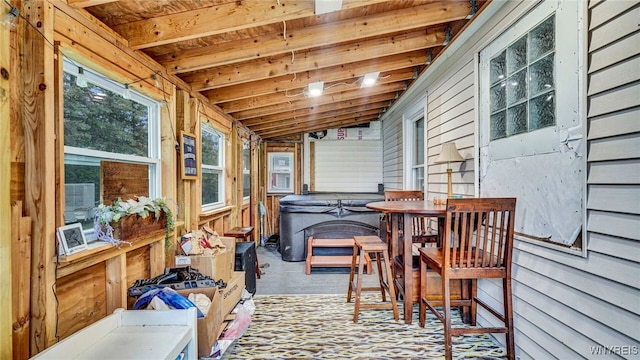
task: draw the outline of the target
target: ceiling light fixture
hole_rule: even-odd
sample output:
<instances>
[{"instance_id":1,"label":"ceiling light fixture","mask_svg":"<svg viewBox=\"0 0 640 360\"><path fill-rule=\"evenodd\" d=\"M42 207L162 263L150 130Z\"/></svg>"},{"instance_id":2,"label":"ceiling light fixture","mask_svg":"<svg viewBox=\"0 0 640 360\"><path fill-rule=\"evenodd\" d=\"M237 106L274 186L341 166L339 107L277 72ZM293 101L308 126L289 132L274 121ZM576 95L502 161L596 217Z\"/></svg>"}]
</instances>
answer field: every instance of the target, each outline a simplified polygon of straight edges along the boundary
<instances>
[{"instance_id":1,"label":"ceiling light fixture","mask_svg":"<svg viewBox=\"0 0 640 360\"><path fill-rule=\"evenodd\" d=\"M316 0L315 3L315 14L318 15L335 11L341 10L342 6L342 0Z\"/></svg>"},{"instance_id":2,"label":"ceiling light fixture","mask_svg":"<svg viewBox=\"0 0 640 360\"><path fill-rule=\"evenodd\" d=\"M360 88L370 87L374 85L375 85L380 73L379 71L375 72L371 72L364 75Z\"/></svg>"},{"instance_id":3,"label":"ceiling light fixture","mask_svg":"<svg viewBox=\"0 0 640 360\"><path fill-rule=\"evenodd\" d=\"M308 84L308 88L306 94L307 97L318 97L322 95L323 94L324 86L324 82L322 81L319 81Z\"/></svg>"}]
</instances>

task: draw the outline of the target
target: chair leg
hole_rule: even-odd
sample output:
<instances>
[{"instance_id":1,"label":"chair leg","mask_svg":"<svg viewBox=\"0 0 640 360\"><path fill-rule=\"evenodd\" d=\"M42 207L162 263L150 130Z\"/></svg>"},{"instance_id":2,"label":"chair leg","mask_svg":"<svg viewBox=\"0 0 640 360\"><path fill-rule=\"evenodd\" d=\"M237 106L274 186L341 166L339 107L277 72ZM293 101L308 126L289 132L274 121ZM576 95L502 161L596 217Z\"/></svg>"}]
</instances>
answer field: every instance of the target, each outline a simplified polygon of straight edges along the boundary
<instances>
[{"instance_id":1,"label":"chair leg","mask_svg":"<svg viewBox=\"0 0 640 360\"><path fill-rule=\"evenodd\" d=\"M362 287L364 271L364 256L365 252L362 250L360 250L360 262L358 265L358 271L356 283L356 295L354 313L354 320L353 318L354 323L358 323L359 314L361 299Z\"/></svg>"},{"instance_id":2,"label":"chair leg","mask_svg":"<svg viewBox=\"0 0 640 360\"><path fill-rule=\"evenodd\" d=\"M505 324L507 328L506 339L507 354L507 358L511 360L515 360L515 347L513 317L512 292L511 285L511 281L510 277L503 279L504 308Z\"/></svg>"},{"instance_id":3,"label":"chair leg","mask_svg":"<svg viewBox=\"0 0 640 360\"><path fill-rule=\"evenodd\" d=\"M470 314L470 325L475 326L476 326L477 310L477 303L475 299L477 298L477 279L474 279L470 280L471 299Z\"/></svg>"},{"instance_id":4,"label":"chair leg","mask_svg":"<svg viewBox=\"0 0 640 360\"><path fill-rule=\"evenodd\" d=\"M353 285L354 275L356 264L356 260L358 252L358 248L354 243L353 249L352 260L349 279L348 289L347 302L351 302L353 290Z\"/></svg>"},{"instance_id":5,"label":"chair leg","mask_svg":"<svg viewBox=\"0 0 640 360\"><path fill-rule=\"evenodd\" d=\"M397 322L399 319L399 312L397 304L396 294L395 290L395 286L393 282L393 277L391 269L390 260L387 252L383 252L383 257L384 259L386 272L388 289L392 304L394 316L394 318ZM379 253L377 255L377 261L380 262Z\"/></svg>"},{"instance_id":6,"label":"chair leg","mask_svg":"<svg viewBox=\"0 0 640 360\"><path fill-rule=\"evenodd\" d=\"M449 279L442 275L442 286L443 302L444 324L443 322L444 329L445 351L445 360L452 360L452 328L451 321L450 288L450 283Z\"/></svg>"},{"instance_id":7,"label":"chair leg","mask_svg":"<svg viewBox=\"0 0 640 360\"><path fill-rule=\"evenodd\" d=\"M383 272L383 270L381 262L380 252L376 252L375 254L378 272L379 282L381 294L382 301L385 302L386 300L386 293L384 285Z\"/></svg>"},{"instance_id":8,"label":"chair leg","mask_svg":"<svg viewBox=\"0 0 640 360\"><path fill-rule=\"evenodd\" d=\"M425 302L426 297L427 267L426 263L421 258L420 265L420 293L418 301L419 301L419 326L424 328L426 321L426 306Z\"/></svg>"}]
</instances>

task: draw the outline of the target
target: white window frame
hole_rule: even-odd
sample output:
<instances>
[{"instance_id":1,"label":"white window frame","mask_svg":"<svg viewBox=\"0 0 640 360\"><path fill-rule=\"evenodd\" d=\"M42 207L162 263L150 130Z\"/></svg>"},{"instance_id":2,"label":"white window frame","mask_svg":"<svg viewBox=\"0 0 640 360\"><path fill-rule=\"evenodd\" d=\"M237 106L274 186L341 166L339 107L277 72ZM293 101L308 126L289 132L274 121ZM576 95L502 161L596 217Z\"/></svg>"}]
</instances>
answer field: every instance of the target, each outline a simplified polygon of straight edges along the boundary
<instances>
[{"instance_id":1,"label":"white window frame","mask_svg":"<svg viewBox=\"0 0 640 360\"><path fill-rule=\"evenodd\" d=\"M294 193L294 175L295 165L293 161L293 153L289 152L272 152L268 154L268 193ZM274 185L273 180L273 175L289 175L289 182L288 186L284 186ZM289 165L283 164L275 166L276 159L287 160Z\"/></svg>"},{"instance_id":2,"label":"white window frame","mask_svg":"<svg viewBox=\"0 0 640 360\"><path fill-rule=\"evenodd\" d=\"M212 171L219 175L218 184L218 201L213 203L202 203L202 212L208 212L223 207L225 204L225 145L226 141L224 133L217 130L212 126L204 121L201 127L201 137L200 146L202 147L203 142L202 140L204 131L220 137L220 150L218 154L219 158L218 161L218 165L211 165L201 162L201 176L204 176L205 171ZM202 191L204 191L204 186L202 186ZM204 156L200 157L204 160Z\"/></svg>"},{"instance_id":3,"label":"white window frame","mask_svg":"<svg viewBox=\"0 0 640 360\"><path fill-rule=\"evenodd\" d=\"M427 179L427 124L426 101L426 96L424 96L407 109L403 115L403 144L406 144L403 149L404 157L404 189L421 190L426 194L426 189L428 188ZM424 158L421 166L415 166L414 150L416 139L415 128L415 124L419 119L423 119L424 125L424 131L423 135L424 143L424 148L423 150ZM416 184L414 173L420 167L423 169L424 183L422 187Z\"/></svg>"},{"instance_id":4,"label":"white window frame","mask_svg":"<svg viewBox=\"0 0 640 360\"><path fill-rule=\"evenodd\" d=\"M488 146L488 150L493 159L508 159L520 156L529 156L558 151L560 133L565 133L571 128L581 124L579 103L580 94L577 90L580 86L581 57L576 55L580 51L579 47L580 43L579 32L576 22L570 19L577 17L577 11L578 2L566 1L560 6L559 1L544 1L492 42L480 52L480 69L479 114L480 118L479 137L480 147ZM555 81L556 125L490 141L489 113L490 109L489 90L489 65L492 58L548 18L555 12L555 37L556 41L555 66ZM576 40L560 42L562 38Z\"/></svg>"},{"instance_id":5,"label":"white window frame","mask_svg":"<svg viewBox=\"0 0 640 360\"><path fill-rule=\"evenodd\" d=\"M583 24L587 15L584 3L576 1L544 0L540 3L494 40L479 53L478 67L479 71L479 125L478 129L480 154L480 162L478 175L481 180L486 176L486 164L482 164L482 157L497 160L513 161L512 159L562 152L567 143L582 140L584 105L585 83L582 74L585 62ZM555 13L555 56L554 63L555 81L556 125L499 139L490 140L490 106L488 92L490 59L539 25ZM525 234L519 234L517 239L540 246L574 255L585 256L587 247L584 226L586 219L582 205L582 244L579 250L567 248L566 243L551 241L541 241ZM544 171L553 172L553 167Z\"/></svg>"},{"instance_id":6,"label":"white window frame","mask_svg":"<svg viewBox=\"0 0 640 360\"><path fill-rule=\"evenodd\" d=\"M116 153L104 151L64 145L64 157L62 166L67 165L83 165L100 167L100 161L115 161L149 165L149 195L151 199L161 197L161 183L160 118L159 103L132 90L130 100L143 104L149 109L148 118L148 157L142 156ZM123 85L110 80L94 71L89 67L66 58L63 60L63 71L78 77L79 67L82 67L87 82L95 84L114 93L123 93L124 89ZM89 242L97 240L93 229L84 230L86 238Z\"/></svg>"}]
</instances>

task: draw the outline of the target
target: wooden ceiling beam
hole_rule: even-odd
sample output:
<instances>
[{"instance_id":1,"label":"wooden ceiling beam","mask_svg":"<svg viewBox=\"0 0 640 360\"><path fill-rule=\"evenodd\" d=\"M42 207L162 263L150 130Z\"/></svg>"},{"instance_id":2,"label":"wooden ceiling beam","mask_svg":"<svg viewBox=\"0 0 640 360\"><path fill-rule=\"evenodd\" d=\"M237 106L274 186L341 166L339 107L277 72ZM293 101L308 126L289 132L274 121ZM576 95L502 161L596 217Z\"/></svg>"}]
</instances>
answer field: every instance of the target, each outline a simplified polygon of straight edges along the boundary
<instances>
[{"instance_id":1,"label":"wooden ceiling beam","mask_svg":"<svg viewBox=\"0 0 640 360\"><path fill-rule=\"evenodd\" d=\"M357 98L372 96L384 93L394 93L404 91L407 87L402 83L393 83L365 89L357 89L365 91L346 91L329 96L322 96L315 98L303 98L297 101L284 102L280 104L271 105L263 107L259 107L233 113L229 113L235 120L242 120L253 117L261 116L299 109L309 108L331 103L356 99Z\"/></svg>"},{"instance_id":2,"label":"wooden ceiling beam","mask_svg":"<svg viewBox=\"0 0 640 360\"><path fill-rule=\"evenodd\" d=\"M337 67L334 72L329 69L325 69L306 76L300 76L292 81L289 76L256 81L249 86L245 85L235 85L230 87L203 92L202 94L215 104L220 103L245 99L256 96L269 94L274 92L293 91L303 88L309 84L311 78L315 78L322 79L327 82L334 82L346 79L353 81L361 78L365 73L376 71L380 71L380 78L385 78L386 82L392 82L411 78L415 72L415 67L403 68L389 69L393 63L370 61ZM403 59L398 59L404 64Z\"/></svg>"},{"instance_id":3,"label":"wooden ceiling beam","mask_svg":"<svg viewBox=\"0 0 640 360\"><path fill-rule=\"evenodd\" d=\"M338 123L344 124L346 122L352 121L356 119L368 118L366 119L377 118L382 113L382 109L370 109L372 110L347 115L335 116L329 118L304 120L300 119L292 119L288 121L284 121L277 125L272 125L260 128L257 127L250 130L256 133L266 133L281 130L285 130L293 128L297 128L315 125L333 124Z\"/></svg>"},{"instance_id":4,"label":"wooden ceiling beam","mask_svg":"<svg viewBox=\"0 0 640 360\"><path fill-rule=\"evenodd\" d=\"M441 24L466 18L470 11L470 3L465 1L453 2L440 1L419 6L325 24L286 31L287 41L283 40L281 34L273 34L236 41L231 41L182 51L158 57L158 61L175 73L179 73L261 58L286 54L307 49L325 46L335 46L336 38L339 34L340 42L346 42L387 35L392 28L394 32L401 32Z\"/></svg>"},{"instance_id":5,"label":"wooden ceiling beam","mask_svg":"<svg viewBox=\"0 0 640 360\"><path fill-rule=\"evenodd\" d=\"M374 111L378 114L383 109L389 105L389 101L382 101L377 103L345 108L329 112L323 112L318 114L314 114L306 116L300 116L290 117L276 121L268 121L256 123L252 125L246 126L253 131L256 130L264 131L265 130L279 127L286 123L294 120L302 123L312 121L318 121L330 119L334 119L338 117L352 116L362 116L370 111Z\"/></svg>"},{"instance_id":6,"label":"wooden ceiling beam","mask_svg":"<svg viewBox=\"0 0 640 360\"><path fill-rule=\"evenodd\" d=\"M288 92L282 91L260 96L222 103L216 104L226 112L231 113L258 107L273 105L294 100L299 100L295 97L303 96L305 89L294 89ZM344 91L353 91L368 92L369 88L360 88L359 79L343 79L336 82L325 82L323 96L329 96L340 93ZM388 84L407 81L414 78L415 73L410 70L402 74L406 76L386 77L381 76L378 80L376 87Z\"/></svg>"},{"instance_id":7,"label":"wooden ceiling beam","mask_svg":"<svg viewBox=\"0 0 640 360\"><path fill-rule=\"evenodd\" d=\"M297 125L296 130L297 133L306 133L344 127L353 126L378 120L377 114L376 116L371 116L333 122L324 122L316 124L301 124ZM257 134L264 139L272 138L291 134L291 124L289 128L267 131Z\"/></svg>"},{"instance_id":8,"label":"wooden ceiling beam","mask_svg":"<svg viewBox=\"0 0 640 360\"><path fill-rule=\"evenodd\" d=\"M156 17L114 26L116 31L129 40L130 46L134 49L141 49L208 36L286 21L315 16L314 1L285 0L273 1L259 0L255 1L234 1L214 6ZM346 9L390 1L388 0L343 0L342 9Z\"/></svg>"},{"instance_id":9,"label":"wooden ceiling beam","mask_svg":"<svg viewBox=\"0 0 640 360\"><path fill-rule=\"evenodd\" d=\"M392 93L385 93L379 95L363 98L358 98L337 103L333 103L310 108L301 109L293 111L289 111L251 118L246 119L242 121L243 124L252 125L263 123L278 122L293 118L315 116L323 116L328 113L337 113L345 109L356 108L362 106L375 106L379 103L383 103L387 104L396 98L396 94Z\"/></svg>"},{"instance_id":10,"label":"wooden ceiling beam","mask_svg":"<svg viewBox=\"0 0 640 360\"><path fill-rule=\"evenodd\" d=\"M357 63L369 60L384 63L388 61L400 62L404 58L404 67L415 65L413 57L419 57L422 64L427 58L426 48L431 48L441 46L445 40L445 31L438 29L425 32L424 30L382 38L370 39L355 43L337 45L331 49L319 49L297 54L294 58L289 54L267 59L260 59L221 67L214 69L199 71L179 75L183 80L191 84L194 90L201 91L239 84L246 82L282 76L290 76L289 80L296 78L295 74L301 75L304 71L316 71L327 68L334 69L347 63Z\"/></svg>"},{"instance_id":11,"label":"wooden ceiling beam","mask_svg":"<svg viewBox=\"0 0 640 360\"><path fill-rule=\"evenodd\" d=\"M93 6L101 5L114 2L116 2L119 0L67 0L68 5L69 5L75 8L85 8Z\"/></svg>"}]
</instances>

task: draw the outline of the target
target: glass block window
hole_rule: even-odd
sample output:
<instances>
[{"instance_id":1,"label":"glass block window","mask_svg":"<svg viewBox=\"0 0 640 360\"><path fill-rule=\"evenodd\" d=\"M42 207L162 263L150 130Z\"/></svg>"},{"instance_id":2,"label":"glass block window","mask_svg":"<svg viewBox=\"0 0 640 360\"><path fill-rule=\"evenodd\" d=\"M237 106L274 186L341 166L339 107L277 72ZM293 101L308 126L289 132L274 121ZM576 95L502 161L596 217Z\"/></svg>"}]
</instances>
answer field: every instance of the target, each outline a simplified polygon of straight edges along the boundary
<instances>
[{"instance_id":1,"label":"glass block window","mask_svg":"<svg viewBox=\"0 0 640 360\"><path fill-rule=\"evenodd\" d=\"M555 80L555 15L552 15L489 60L489 74L490 140L495 140L551 126L556 125Z\"/></svg>"},{"instance_id":2,"label":"glass block window","mask_svg":"<svg viewBox=\"0 0 640 360\"><path fill-rule=\"evenodd\" d=\"M216 130L208 124L203 124L201 129L202 147L202 207L203 211L211 210L224 204L224 135Z\"/></svg>"}]
</instances>

